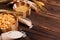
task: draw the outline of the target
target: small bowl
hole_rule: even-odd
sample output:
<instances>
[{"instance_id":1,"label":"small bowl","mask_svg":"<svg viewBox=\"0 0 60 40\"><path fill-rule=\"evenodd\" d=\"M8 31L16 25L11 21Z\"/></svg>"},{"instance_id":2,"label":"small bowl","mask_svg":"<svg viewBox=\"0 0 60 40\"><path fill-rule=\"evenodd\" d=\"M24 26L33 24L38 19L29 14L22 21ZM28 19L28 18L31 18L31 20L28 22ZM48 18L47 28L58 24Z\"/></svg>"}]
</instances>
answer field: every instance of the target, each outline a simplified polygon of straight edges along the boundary
<instances>
[{"instance_id":1,"label":"small bowl","mask_svg":"<svg viewBox=\"0 0 60 40\"><path fill-rule=\"evenodd\" d=\"M4 30L3 28L2 32L6 32L16 30L18 30L18 19L14 13L7 11L9 12L2 10L1 9L0 14L2 13L3 14L10 14L14 16L16 21L14 25L13 25L8 29Z\"/></svg>"},{"instance_id":2,"label":"small bowl","mask_svg":"<svg viewBox=\"0 0 60 40\"><path fill-rule=\"evenodd\" d=\"M13 5L13 10L16 11L18 16L23 15L21 16L25 18L30 15L31 11L31 9L30 5L24 2L20 2L22 3L14 3L18 6L17 7L16 9ZM20 4L19 6L17 5ZM25 11L24 9L25 7Z\"/></svg>"},{"instance_id":3,"label":"small bowl","mask_svg":"<svg viewBox=\"0 0 60 40\"><path fill-rule=\"evenodd\" d=\"M22 32L16 31L11 31L7 33L7 37L10 39L17 39L23 37L24 34Z\"/></svg>"}]
</instances>

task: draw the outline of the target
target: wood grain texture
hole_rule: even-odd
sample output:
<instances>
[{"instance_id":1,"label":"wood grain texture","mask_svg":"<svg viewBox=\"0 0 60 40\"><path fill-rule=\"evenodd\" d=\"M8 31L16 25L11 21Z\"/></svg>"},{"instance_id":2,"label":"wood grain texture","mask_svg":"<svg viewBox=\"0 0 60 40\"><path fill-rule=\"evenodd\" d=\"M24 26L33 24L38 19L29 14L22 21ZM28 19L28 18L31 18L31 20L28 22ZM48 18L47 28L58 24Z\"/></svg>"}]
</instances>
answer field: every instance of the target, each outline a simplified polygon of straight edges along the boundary
<instances>
[{"instance_id":1,"label":"wood grain texture","mask_svg":"<svg viewBox=\"0 0 60 40\"><path fill-rule=\"evenodd\" d=\"M47 3L45 7L47 8L48 12L44 13L37 13L33 11L32 12L30 16L28 18L32 20L30 21L32 21L34 26L33 27L32 29L27 29L27 31L25 27L24 29L25 25L24 24L20 25L22 24L19 25L23 27L20 27L24 30L22 31L25 31L27 35L27 37L18 39L16 40L60 40L60 7L55 5L48 4ZM0 4L0 9L7 9L8 10L9 9L10 10L8 6L6 6L3 4L4 5Z\"/></svg>"}]
</instances>

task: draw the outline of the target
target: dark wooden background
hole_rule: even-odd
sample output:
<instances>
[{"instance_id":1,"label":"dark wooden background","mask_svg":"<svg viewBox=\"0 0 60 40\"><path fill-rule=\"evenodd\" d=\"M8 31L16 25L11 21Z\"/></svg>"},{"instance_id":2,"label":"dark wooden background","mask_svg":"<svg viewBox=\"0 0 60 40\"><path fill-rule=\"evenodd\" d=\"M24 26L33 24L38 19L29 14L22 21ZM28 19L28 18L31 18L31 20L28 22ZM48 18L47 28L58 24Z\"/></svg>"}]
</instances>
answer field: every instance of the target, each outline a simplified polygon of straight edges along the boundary
<instances>
[{"instance_id":1,"label":"dark wooden background","mask_svg":"<svg viewBox=\"0 0 60 40\"><path fill-rule=\"evenodd\" d=\"M27 35L27 37L19 39L16 40L60 40L60 5L59 7L60 4L58 5L53 4L53 5L49 3L48 4L46 0L44 0L42 1L46 4L45 8L46 7L48 12L44 13L37 13L33 11L32 12L30 16L28 18L32 20L30 21L32 21L34 26L33 27L32 29L27 29L27 30L23 28L22 27L23 31L25 31ZM6 8L7 7L3 4L0 4L0 9L10 9L8 7ZM53 0L54 1L56 2L57 1ZM58 0L57 4L59 2ZM22 26L23 26L23 25L22 24ZM25 26L24 25L24 27L25 27ZM51 0L51 1L52 1L52 0Z\"/></svg>"}]
</instances>

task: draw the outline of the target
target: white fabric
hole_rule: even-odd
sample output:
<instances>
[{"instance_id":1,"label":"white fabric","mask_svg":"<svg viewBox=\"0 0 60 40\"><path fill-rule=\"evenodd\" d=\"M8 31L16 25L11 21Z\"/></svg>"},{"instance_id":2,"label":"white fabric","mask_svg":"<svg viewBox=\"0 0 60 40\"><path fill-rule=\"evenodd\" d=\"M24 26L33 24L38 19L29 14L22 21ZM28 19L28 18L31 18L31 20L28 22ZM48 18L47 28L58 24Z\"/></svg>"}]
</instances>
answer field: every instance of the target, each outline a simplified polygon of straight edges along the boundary
<instances>
[{"instance_id":1,"label":"white fabric","mask_svg":"<svg viewBox=\"0 0 60 40\"><path fill-rule=\"evenodd\" d=\"M8 31L10 32L2 33L1 38L2 36L2 40L12 40L20 38L24 36L24 33L17 31Z\"/></svg>"},{"instance_id":2,"label":"white fabric","mask_svg":"<svg viewBox=\"0 0 60 40\"><path fill-rule=\"evenodd\" d=\"M13 9L17 8L17 5L15 3L13 6Z\"/></svg>"},{"instance_id":3,"label":"white fabric","mask_svg":"<svg viewBox=\"0 0 60 40\"><path fill-rule=\"evenodd\" d=\"M26 19L19 17L20 22L22 22L26 24L28 26L30 27L28 28L32 28L33 26L31 20Z\"/></svg>"}]
</instances>

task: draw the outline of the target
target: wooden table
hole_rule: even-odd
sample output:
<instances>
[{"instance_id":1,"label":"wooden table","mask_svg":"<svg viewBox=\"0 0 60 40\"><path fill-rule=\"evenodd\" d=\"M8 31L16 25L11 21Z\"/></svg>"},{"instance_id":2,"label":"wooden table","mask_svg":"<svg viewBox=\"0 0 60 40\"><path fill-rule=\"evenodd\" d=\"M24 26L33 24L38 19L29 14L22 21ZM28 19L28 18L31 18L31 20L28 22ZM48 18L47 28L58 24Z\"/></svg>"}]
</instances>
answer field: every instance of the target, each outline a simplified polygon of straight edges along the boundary
<instances>
[{"instance_id":1,"label":"wooden table","mask_svg":"<svg viewBox=\"0 0 60 40\"><path fill-rule=\"evenodd\" d=\"M49 11L49 13L46 13L44 14L44 13L36 13L36 12L32 11L31 15L28 18L32 20L33 24L34 25L32 29L29 29L29 30L22 30L25 31L27 35L27 37L24 38L18 39L17 40L60 40L60 11L59 10L60 10L60 7L59 8L55 6L52 6L47 4L46 8L47 7L48 10ZM9 8L4 7L4 5L2 6L2 4L0 4L1 6L0 6L0 9L9 9ZM55 10L51 10L51 8L55 7L56 8ZM58 8L58 9L57 8ZM57 11L58 10L58 11ZM25 26L24 27L25 27Z\"/></svg>"}]
</instances>

